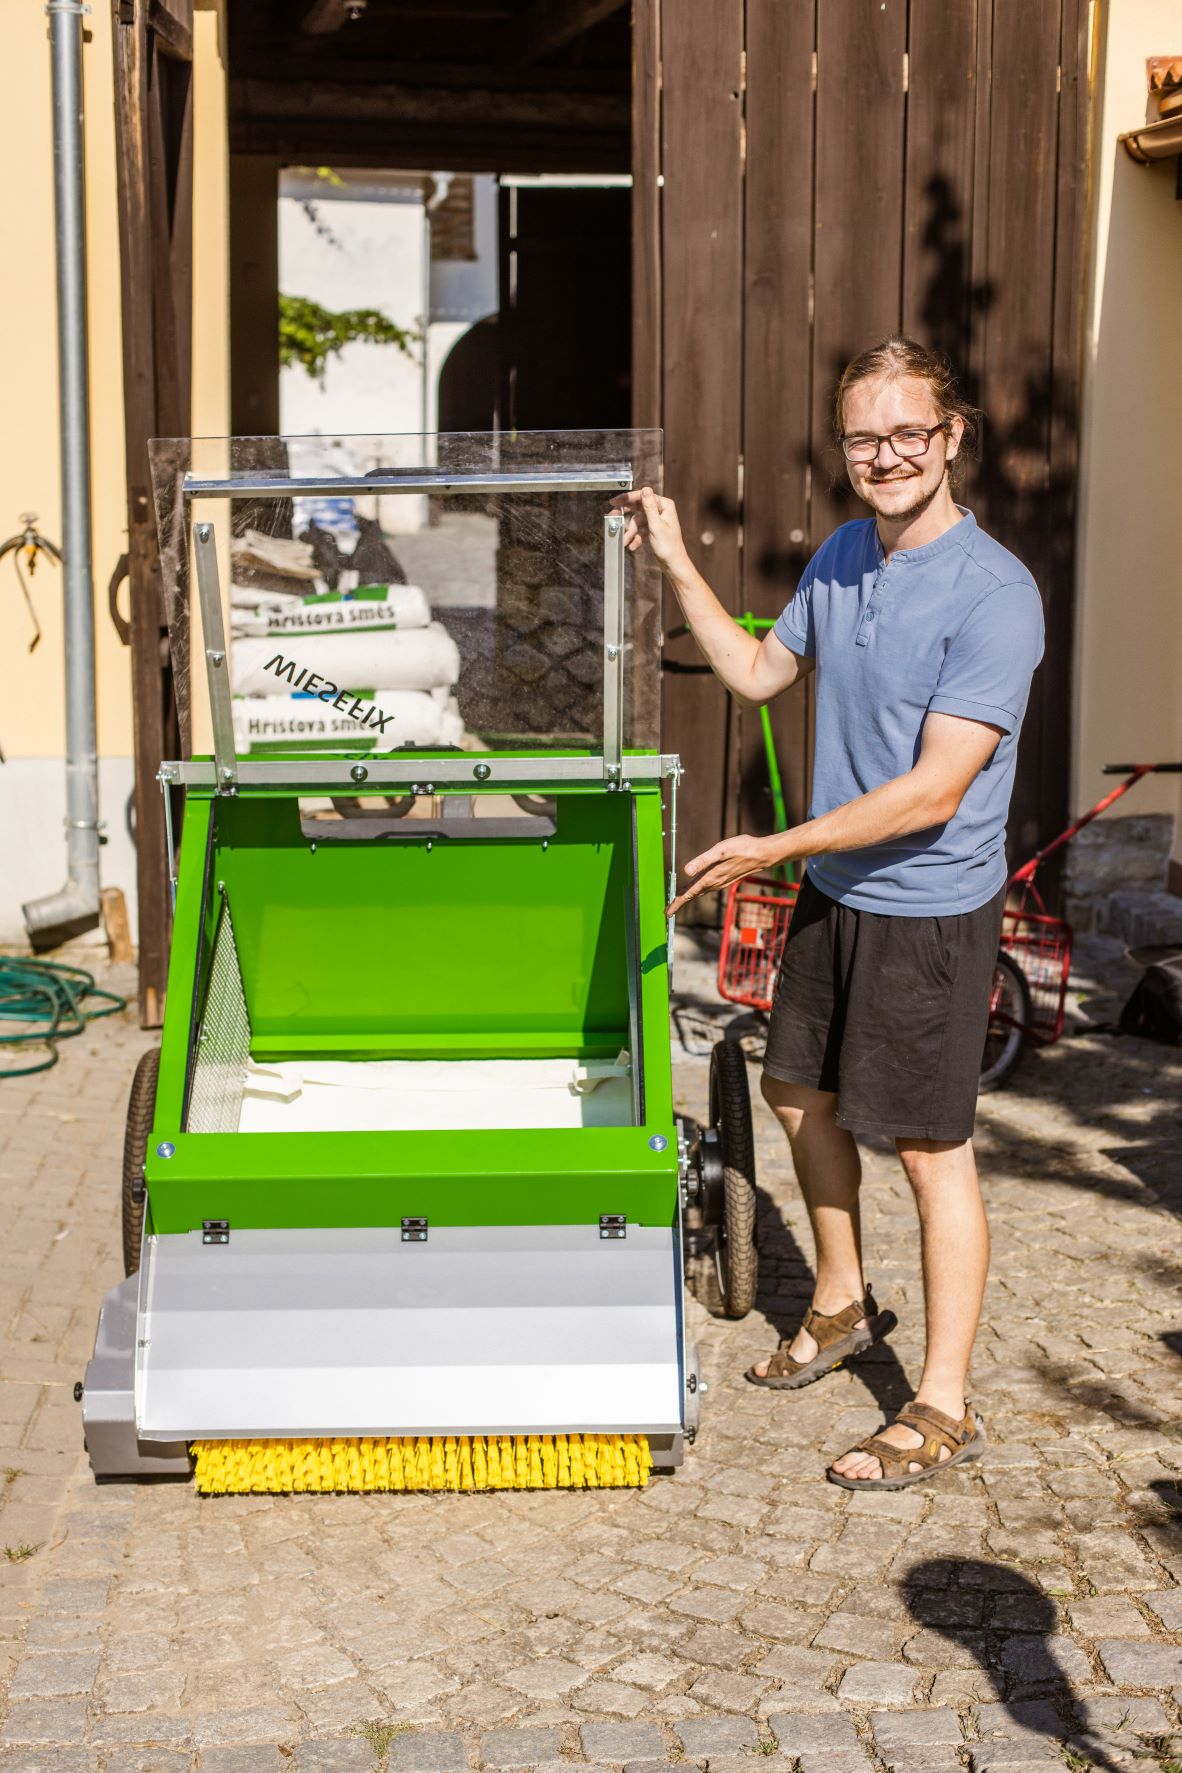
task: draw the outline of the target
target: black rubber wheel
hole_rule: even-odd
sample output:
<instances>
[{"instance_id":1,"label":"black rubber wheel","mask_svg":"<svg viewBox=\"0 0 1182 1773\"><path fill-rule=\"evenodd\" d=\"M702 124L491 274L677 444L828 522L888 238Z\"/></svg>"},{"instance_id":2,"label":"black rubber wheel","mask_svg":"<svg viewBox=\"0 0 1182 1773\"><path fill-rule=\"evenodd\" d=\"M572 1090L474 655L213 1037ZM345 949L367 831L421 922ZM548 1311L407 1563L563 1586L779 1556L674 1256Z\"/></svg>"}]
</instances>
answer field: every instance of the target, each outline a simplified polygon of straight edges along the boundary
<instances>
[{"instance_id":1,"label":"black rubber wheel","mask_svg":"<svg viewBox=\"0 0 1182 1773\"><path fill-rule=\"evenodd\" d=\"M728 1318L739 1319L747 1315L755 1303L759 1258L756 1245L757 1201L755 1185L755 1153L746 1058L739 1044L724 1040L715 1043L711 1053L709 1087L709 1115L711 1127L718 1129L723 1167L722 1199L715 1230L715 1259L723 1312Z\"/></svg>"},{"instance_id":2,"label":"black rubber wheel","mask_svg":"<svg viewBox=\"0 0 1182 1773\"><path fill-rule=\"evenodd\" d=\"M153 1121L161 1050L153 1047L141 1056L133 1076L126 1121L122 1174L122 1232L125 1275L131 1275L139 1269L146 1195L144 1181L144 1168Z\"/></svg>"},{"instance_id":3,"label":"black rubber wheel","mask_svg":"<svg viewBox=\"0 0 1182 1773\"><path fill-rule=\"evenodd\" d=\"M1029 985L1020 967L1005 950L998 952L992 983L990 1014L981 1066L979 1093L985 1093L1002 1087L1015 1072L1020 1061L1032 1019L1032 1009Z\"/></svg>"}]
</instances>

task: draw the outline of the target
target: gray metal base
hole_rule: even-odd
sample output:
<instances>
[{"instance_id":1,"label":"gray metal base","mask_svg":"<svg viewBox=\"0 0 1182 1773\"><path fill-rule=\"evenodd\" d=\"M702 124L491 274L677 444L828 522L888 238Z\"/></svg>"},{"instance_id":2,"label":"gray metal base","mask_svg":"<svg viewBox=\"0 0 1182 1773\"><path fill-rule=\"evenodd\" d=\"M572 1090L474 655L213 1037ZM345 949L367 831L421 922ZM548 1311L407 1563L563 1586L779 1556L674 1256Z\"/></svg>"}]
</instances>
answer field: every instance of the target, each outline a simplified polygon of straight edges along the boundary
<instances>
[{"instance_id":1,"label":"gray metal base","mask_svg":"<svg viewBox=\"0 0 1182 1773\"><path fill-rule=\"evenodd\" d=\"M144 1442L137 1437L134 1396L139 1277L133 1274L108 1292L101 1307L94 1354L87 1367L83 1390L82 1411L85 1442L95 1476L133 1477L160 1475L189 1476L191 1463L186 1441Z\"/></svg>"}]
</instances>

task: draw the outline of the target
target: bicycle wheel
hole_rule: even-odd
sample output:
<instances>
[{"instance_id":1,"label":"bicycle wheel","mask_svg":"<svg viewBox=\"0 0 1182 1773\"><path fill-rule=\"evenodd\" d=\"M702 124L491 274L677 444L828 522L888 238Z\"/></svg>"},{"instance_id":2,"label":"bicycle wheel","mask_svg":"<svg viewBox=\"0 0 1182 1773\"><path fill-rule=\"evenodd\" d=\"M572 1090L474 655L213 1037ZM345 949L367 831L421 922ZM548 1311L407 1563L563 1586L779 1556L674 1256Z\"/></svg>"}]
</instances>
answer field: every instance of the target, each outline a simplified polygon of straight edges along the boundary
<instances>
[{"instance_id":1,"label":"bicycle wheel","mask_svg":"<svg viewBox=\"0 0 1182 1773\"><path fill-rule=\"evenodd\" d=\"M1032 1014L1030 990L1024 974L1012 956L1000 949L996 961L992 984L989 1020L982 1058L978 1093L994 1090L1005 1084L1017 1068L1028 1033Z\"/></svg>"},{"instance_id":2,"label":"bicycle wheel","mask_svg":"<svg viewBox=\"0 0 1182 1773\"><path fill-rule=\"evenodd\" d=\"M723 1165L723 1185L719 1201L707 1204L706 1216L715 1225L715 1263L724 1314L733 1320L746 1316L755 1303L758 1269L756 1226L755 1154L746 1059L740 1046L725 1040L716 1043L711 1054L709 1085L709 1123L719 1131Z\"/></svg>"}]
</instances>

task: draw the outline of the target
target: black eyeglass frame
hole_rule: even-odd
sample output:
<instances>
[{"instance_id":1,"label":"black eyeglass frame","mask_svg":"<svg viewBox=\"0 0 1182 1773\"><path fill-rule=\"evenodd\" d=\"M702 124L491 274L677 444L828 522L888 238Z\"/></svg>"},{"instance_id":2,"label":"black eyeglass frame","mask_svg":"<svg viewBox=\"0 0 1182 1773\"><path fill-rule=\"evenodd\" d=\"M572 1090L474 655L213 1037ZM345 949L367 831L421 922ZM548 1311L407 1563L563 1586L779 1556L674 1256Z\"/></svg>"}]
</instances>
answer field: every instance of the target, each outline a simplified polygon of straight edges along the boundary
<instances>
[{"instance_id":1,"label":"black eyeglass frame","mask_svg":"<svg viewBox=\"0 0 1182 1773\"><path fill-rule=\"evenodd\" d=\"M927 453L933 436L938 432L947 432L951 421L947 418L930 427L908 426L900 427L890 434L857 433L852 438L843 433L838 440L847 461L855 459L850 456L847 446L849 442L869 442L873 440L875 444L874 454L863 459L868 464L876 460L883 442L890 444L895 454L902 460L915 459ZM894 437L905 434L917 434L921 432L925 433L926 441L922 449L909 456L895 448Z\"/></svg>"}]
</instances>

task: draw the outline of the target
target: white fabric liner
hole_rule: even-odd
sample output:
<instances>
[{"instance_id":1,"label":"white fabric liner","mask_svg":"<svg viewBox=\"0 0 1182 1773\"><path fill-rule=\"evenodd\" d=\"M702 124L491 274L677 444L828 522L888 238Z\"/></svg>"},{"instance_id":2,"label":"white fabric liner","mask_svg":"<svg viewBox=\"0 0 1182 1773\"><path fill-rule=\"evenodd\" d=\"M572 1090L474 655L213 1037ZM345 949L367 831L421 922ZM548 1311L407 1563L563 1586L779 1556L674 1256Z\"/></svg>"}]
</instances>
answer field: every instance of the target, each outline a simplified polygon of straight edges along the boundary
<instances>
[{"instance_id":1,"label":"white fabric liner","mask_svg":"<svg viewBox=\"0 0 1182 1773\"><path fill-rule=\"evenodd\" d=\"M572 1058L474 1060L284 1060L265 1065L249 1060L239 1127L241 1132L281 1132L615 1127L633 1124L629 1057L623 1051L615 1061L583 1061Z\"/></svg>"}]
</instances>

